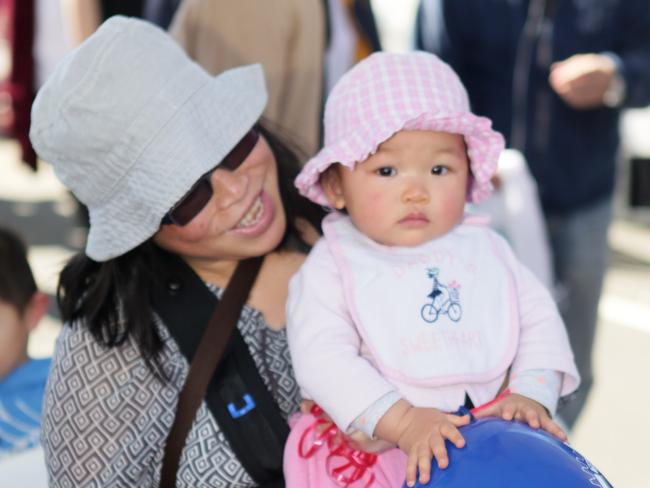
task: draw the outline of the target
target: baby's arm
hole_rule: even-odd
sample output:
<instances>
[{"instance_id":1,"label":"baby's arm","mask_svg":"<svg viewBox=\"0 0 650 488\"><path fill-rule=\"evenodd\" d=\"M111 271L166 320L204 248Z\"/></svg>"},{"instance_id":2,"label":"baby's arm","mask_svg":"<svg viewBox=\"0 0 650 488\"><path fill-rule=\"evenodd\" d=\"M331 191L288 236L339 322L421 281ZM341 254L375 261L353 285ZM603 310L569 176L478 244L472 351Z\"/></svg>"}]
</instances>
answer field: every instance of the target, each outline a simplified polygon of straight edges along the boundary
<instances>
[{"instance_id":1,"label":"baby's arm","mask_svg":"<svg viewBox=\"0 0 650 488\"><path fill-rule=\"evenodd\" d=\"M549 292L528 269L516 261L513 268L517 291L520 327L520 331L517 351L511 367L511 380L515 380L519 376L530 370L549 370L558 372L560 376L559 396L570 394L578 387L580 380L573 356L565 326L554 301ZM552 411L556 405L547 405Z\"/></svg>"},{"instance_id":2,"label":"baby's arm","mask_svg":"<svg viewBox=\"0 0 650 488\"><path fill-rule=\"evenodd\" d=\"M325 243L322 239L316 245L299 271L290 282L287 309L287 332L292 360L298 382L305 397L314 400L333 420L342 431L346 432L355 419L374 403L395 389L360 352L361 341L347 309L337 268Z\"/></svg>"},{"instance_id":3,"label":"baby's arm","mask_svg":"<svg viewBox=\"0 0 650 488\"><path fill-rule=\"evenodd\" d=\"M508 386L512 394L476 413L477 418L492 415L508 419L521 419L536 428L541 427L562 439L566 438L565 433L551 418L554 413L559 397L574 392L580 381L563 321L549 292L530 271L515 258L510 248L501 237L495 235L496 245L501 248L505 263L512 273L516 288L520 327L517 351L510 369L510 382Z\"/></svg>"},{"instance_id":4,"label":"baby's arm","mask_svg":"<svg viewBox=\"0 0 650 488\"><path fill-rule=\"evenodd\" d=\"M382 417L377 424L375 431L376 436L398 445L408 456L406 475L407 486L414 486L418 468L420 473L419 480L422 484L429 482L432 458L435 457L439 467L443 469L448 466L448 457L445 443L447 439L460 449L466 443L458 428L469 423L470 419L468 415L461 417L432 408L424 408L414 407L404 400L398 400Z\"/></svg>"}]
</instances>

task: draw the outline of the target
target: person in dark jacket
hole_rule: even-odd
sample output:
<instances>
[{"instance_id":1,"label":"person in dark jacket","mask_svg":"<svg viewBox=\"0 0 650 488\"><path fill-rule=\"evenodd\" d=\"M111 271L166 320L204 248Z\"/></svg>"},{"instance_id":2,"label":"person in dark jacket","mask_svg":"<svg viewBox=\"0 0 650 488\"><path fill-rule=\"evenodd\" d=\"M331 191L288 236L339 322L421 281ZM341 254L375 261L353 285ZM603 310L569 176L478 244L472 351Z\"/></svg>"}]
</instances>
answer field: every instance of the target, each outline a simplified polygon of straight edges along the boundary
<instances>
[{"instance_id":1,"label":"person in dark jacket","mask_svg":"<svg viewBox=\"0 0 650 488\"><path fill-rule=\"evenodd\" d=\"M144 0L143 9L143 18L155 24L164 29L168 28L172 20L174 15L182 0Z\"/></svg>"},{"instance_id":2,"label":"person in dark jacket","mask_svg":"<svg viewBox=\"0 0 650 488\"><path fill-rule=\"evenodd\" d=\"M560 304L583 381L581 392L559 412L570 427L575 422L586 400L593 379L591 361L598 303L608 259L607 229L611 220L617 153L619 146L619 119L622 108L643 106L650 103L650 2L640 0L421 0L416 31L417 46L435 53L451 64L467 87L474 112L491 118L496 129L506 135L509 146L522 150L537 182L551 242L558 285Z\"/></svg>"}]
</instances>

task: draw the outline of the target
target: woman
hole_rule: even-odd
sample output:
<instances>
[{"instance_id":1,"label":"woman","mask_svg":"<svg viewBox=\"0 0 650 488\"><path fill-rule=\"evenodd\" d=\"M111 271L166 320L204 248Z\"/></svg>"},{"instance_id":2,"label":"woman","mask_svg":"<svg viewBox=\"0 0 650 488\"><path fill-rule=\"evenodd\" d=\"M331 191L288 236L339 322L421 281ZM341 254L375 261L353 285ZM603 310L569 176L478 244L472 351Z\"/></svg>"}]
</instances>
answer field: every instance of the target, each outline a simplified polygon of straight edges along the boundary
<instances>
[{"instance_id":1,"label":"woman","mask_svg":"<svg viewBox=\"0 0 650 488\"><path fill-rule=\"evenodd\" d=\"M299 406L298 392L290 365L283 326L288 279L302 262L309 243L299 229L318 229L321 209L302 200L292 188L298 160L257 122L267 100L260 66L233 69L213 78L191 61L165 32L141 20L113 17L64 60L37 96L32 115L31 138L40 156L52 164L58 176L89 209L90 226L86 250L72 259L61 273L58 296L65 325L57 343L44 404L43 439L51 486L155 486L159 483L162 455L191 358L221 289L225 287L239 261L253 256L267 256L232 336L243 337L244 355L252 357L253 371L270 392L273 405L283 420ZM224 409L223 401L208 398L199 409L181 455L176 486L254 486L272 483L279 455L262 445L242 446L224 433L226 425L216 419ZM247 470L261 466L266 470L256 481ZM283 441L279 439L263 439L267 446Z\"/></svg>"}]
</instances>

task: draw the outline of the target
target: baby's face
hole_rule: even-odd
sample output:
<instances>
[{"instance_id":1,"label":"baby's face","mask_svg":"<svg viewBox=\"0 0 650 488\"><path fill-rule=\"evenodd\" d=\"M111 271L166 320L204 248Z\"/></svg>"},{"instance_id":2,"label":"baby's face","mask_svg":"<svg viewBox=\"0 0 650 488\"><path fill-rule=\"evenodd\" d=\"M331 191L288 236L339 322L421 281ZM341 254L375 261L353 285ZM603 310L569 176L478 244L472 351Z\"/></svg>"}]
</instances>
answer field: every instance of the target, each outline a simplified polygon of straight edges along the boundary
<instances>
[{"instance_id":1,"label":"baby's face","mask_svg":"<svg viewBox=\"0 0 650 488\"><path fill-rule=\"evenodd\" d=\"M337 208L345 208L354 223L360 231L380 244L395 246L416 246L446 234L462 220L469 176L469 167L464 140L461 135L429 131L400 131L380 145L377 152L351 170L340 165L328 174L322 183L330 202Z\"/></svg>"}]
</instances>

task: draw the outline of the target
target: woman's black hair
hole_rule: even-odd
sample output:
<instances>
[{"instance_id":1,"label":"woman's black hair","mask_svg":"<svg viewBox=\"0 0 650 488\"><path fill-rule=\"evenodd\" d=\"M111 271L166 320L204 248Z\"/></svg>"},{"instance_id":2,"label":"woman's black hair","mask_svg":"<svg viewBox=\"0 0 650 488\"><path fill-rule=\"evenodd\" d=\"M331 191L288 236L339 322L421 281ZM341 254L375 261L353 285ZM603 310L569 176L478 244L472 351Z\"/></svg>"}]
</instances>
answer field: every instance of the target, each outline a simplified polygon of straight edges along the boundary
<instances>
[{"instance_id":1,"label":"woman's black hair","mask_svg":"<svg viewBox=\"0 0 650 488\"><path fill-rule=\"evenodd\" d=\"M120 346L130 337L136 342L148 366L153 367L157 362L157 357L163 345L153 323L153 312L150 302L150 292L160 278L160 248L150 239L134 249L122 255L103 262L96 262L81 252L74 256L61 271L57 292L57 298L63 322L69 323L80 320L97 342L108 347ZM294 250L306 252L311 248L296 225L296 218L303 219L320 232L320 224L325 212L321 207L300 196L293 182L300 169L300 162L294 150L285 142L262 126L256 126L266 139L277 161L278 183L287 223L284 236L275 250Z\"/></svg>"}]
</instances>

